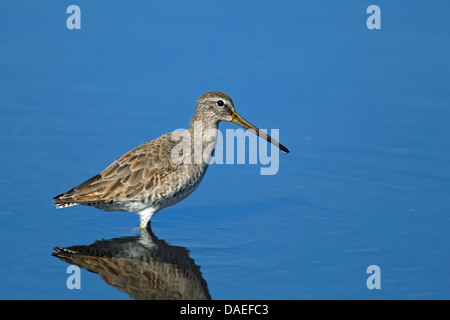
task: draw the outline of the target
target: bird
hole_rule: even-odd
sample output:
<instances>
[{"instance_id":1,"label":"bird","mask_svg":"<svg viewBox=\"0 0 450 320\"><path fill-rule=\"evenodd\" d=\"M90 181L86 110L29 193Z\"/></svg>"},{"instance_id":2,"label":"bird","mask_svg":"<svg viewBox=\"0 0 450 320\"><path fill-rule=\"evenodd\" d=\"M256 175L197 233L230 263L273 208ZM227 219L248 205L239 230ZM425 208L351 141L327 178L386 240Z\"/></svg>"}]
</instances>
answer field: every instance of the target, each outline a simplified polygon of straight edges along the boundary
<instances>
[{"instance_id":1,"label":"bird","mask_svg":"<svg viewBox=\"0 0 450 320\"><path fill-rule=\"evenodd\" d=\"M203 94L197 99L195 112L190 122L188 129L182 132L176 131L167 133L153 140L147 142L135 148L121 156L100 173L71 189L53 198L53 202L57 209L77 205L93 206L104 211L119 211L134 212L140 215L140 229L145 228L154 214L163 209L179 202L191 194L199 185L207 170L215 147L219 122L224 121L232 122L251 131L276 146L285 153L290 153L287 148L240 116L236 111L232 99L228 94L218 91L211 91Z\"/></svg>"}]
</instances>

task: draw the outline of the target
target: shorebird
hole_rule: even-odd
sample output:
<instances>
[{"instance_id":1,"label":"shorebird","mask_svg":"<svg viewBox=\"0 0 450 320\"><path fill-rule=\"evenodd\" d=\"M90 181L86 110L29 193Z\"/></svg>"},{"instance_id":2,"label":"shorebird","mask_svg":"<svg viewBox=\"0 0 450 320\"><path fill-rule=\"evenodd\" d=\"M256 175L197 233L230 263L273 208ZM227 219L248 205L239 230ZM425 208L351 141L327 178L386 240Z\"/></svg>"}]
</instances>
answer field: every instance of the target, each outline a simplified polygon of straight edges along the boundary
<instances>
[{"instance_id":1,"label":"shorebird","mask_svg":"<svg viewBox=\"0 0 450 320\"><path fill-rule=\"evenodd\" d=\"M192 139L188 152L182 152L178 160L174 155L174 150L180 142L173 138L175 132L168 133L141 145L121 156L100 173L66 192L54 197L53 201L57 208L63 208L79 204L83 205L92 206L105 211L122 211L135 212L140 215L140 228L145 228L153 215L162 209L173 205L186 198L198 187L206 172L217 138L217 132L219 121L225 121L232 122L252 131L259 136L278 147L282 152L289 153L288 149L240 116L235 110L232 99L227 94L217 91L211 91L201 95L196 102L196 110L185 133ZM210 148L209 157L198 159L198 140L201 140L201 151ZM176 155L180 154L177 149Z\"/></svg>"}]
</instances>

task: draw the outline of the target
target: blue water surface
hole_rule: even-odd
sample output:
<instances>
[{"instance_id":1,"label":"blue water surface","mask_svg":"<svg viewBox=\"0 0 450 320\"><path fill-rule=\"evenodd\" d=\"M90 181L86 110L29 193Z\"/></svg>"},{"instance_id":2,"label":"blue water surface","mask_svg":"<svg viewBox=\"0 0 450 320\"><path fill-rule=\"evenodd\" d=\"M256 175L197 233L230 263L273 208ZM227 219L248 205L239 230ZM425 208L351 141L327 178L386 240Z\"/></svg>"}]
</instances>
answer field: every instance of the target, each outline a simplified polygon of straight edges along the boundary
<instances>
[{"instance_id":1,"label":"blue water surface","mask_svg":"<svg viewBox=\"0 0 450 320\"><path fill-rule=\"evenodd\" d=\"M450 164L450 21L449 1L376 1L317 1L212 1L180 2L20 1L8 0L1 4L0 17L0 299L128 299L134 297L106 282L99 274L81 269L81 289L67 289L69 264L52 255L53 248L95 244L97 240L139 236L137 214L105 211L78 206L56 211L51 199L103 170L120 155L145 142L173 130L187 127L199 94L216 89L230 94L240 115L261 128L279 129L280 140L292 152L280 155L280 168L276 175L260 175L261 164L215 164L210 167L200 187L186 200L157 214L152 220L152 233L170 250L181 251L202 274L196 273L212 299L450 299ZM81 30L68 30L66 8L73 3L81 8ZM366 8L373 3L381 8L381 30L368 30ZM368 266L379 266L381 289L367 288ZM221 123L221 130L237 128L235 124Z\"/></svg>"}]
</instances>

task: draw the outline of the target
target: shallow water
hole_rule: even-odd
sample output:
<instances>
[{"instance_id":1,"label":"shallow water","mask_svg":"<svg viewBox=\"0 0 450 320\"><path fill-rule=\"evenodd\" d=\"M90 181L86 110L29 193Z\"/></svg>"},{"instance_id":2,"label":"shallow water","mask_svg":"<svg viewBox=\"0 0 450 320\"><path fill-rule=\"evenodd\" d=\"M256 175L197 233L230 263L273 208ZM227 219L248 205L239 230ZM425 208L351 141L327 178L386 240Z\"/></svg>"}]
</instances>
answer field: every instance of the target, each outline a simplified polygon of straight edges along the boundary
<instances>
[{"instance_id":1,"label":"shallow water","mask_svg":"<svg viewBox=\"0 0 450 320\"><path fill-rule=\"evenodd\" d=\"M276 175L260 176L261 164L212 165L199 188L183 202L159 212L152 220L153 241L145 241L146 255L144 268L166 280L164 272L181 271L178 280L189 279L192 288L213 299L446 299L450 298L449 253L450 126L448 4L443 1L428 5L410 5L378 1L382 11L382 30L367 30L365 7L356 3L319 5L263 3L256 6L233 1L218 5L203 1L198 7L130 4L105 6L78 0L82 13L82 30L66 29L66 5L57 1L17 3L10 1L1 8L0 19L4 24L0 54L0 160L2 164L0 183L0 299L128 299L131 295L104 280L100 275L81 268L81 289L69 290L66 284L69 264L52 255L53 247L89 246L97 241L121 238L120 243L140 236L137 214L109 212L78 206L56 211L50 199L96 174L124 152L173 129L186 128L194 111L194 101L204 91L219 90L230 93L240 114L261 128L280 129L280 140L292 153L280 155L280 169ZM108 262L135 258L140 251L127 242L127 248L108 252ZM376 264L381 270L381 289L368 290L366 268ZM219 125L223 132L237 126L227 123Z\"/></svg>"}]
</instances>

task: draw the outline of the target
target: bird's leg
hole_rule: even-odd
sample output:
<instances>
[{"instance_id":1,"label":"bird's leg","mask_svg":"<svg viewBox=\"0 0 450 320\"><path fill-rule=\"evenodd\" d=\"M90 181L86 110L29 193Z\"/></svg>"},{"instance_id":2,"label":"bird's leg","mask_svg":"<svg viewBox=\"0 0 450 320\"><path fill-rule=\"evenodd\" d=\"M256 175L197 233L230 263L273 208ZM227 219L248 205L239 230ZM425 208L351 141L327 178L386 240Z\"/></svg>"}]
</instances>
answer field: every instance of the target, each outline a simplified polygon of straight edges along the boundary
<instances>
[{"instance_id":1,"label":"bird's leg","mask_svg":"<svg viewBox=\"0 0 450 320\"><path fill-rule=\"evenodd\" d=\"M140 216L140 226L138 226L142 229L145 229L152 216L156 213L156 210L154 208L150 207L138 212L138 213Z\"/></svg>"}]
</instances>

